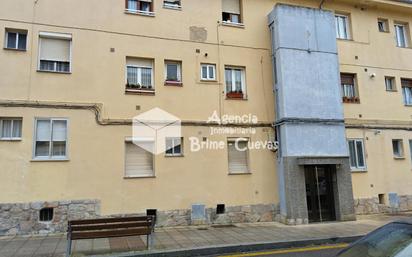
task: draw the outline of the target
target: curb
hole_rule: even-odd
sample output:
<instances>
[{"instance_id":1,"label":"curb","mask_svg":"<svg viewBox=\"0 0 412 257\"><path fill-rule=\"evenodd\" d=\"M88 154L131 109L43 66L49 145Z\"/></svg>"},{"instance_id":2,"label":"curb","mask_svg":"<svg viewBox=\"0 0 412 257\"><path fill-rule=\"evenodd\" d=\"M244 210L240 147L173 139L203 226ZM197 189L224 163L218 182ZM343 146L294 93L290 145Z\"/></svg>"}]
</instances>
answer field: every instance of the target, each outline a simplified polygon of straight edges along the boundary
<instances>
[{"instance_id":1,"label":"curb","mask_svg":"<svg viewBox=\"0 0 412 257\"><path fill-rule=\"evenodd\" d=\"M247 244L227 245L204 247L186 249L163 251L138 252L118 254L98 255L94 255L92 256L110 257L108 256L119 257L183 257L206 256L246 252L250 252L268 250L273 250L289 248L304 247L316 245L332 244L347 243L351 243L363 237L361 234L360 236L340 237L320 239L315 239L295 241L273 242L267 242Z\"/></svg>"}]
</instances>

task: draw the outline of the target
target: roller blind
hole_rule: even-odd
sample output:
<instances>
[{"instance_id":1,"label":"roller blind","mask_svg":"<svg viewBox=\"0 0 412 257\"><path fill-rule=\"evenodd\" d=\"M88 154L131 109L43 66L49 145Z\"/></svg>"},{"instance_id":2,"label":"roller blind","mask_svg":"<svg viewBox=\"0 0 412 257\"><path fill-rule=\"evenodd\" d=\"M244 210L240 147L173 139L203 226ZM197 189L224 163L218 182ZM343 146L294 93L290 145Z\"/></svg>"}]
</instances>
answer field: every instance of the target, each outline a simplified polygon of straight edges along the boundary
<instances>
[{"instance_id":1,"label":"roller blind","mask_svg":"<svg viewBox=\"0 0 412 257\"><path fill-rule=\"evenodd\" d=\"M126 60L127 65L130 65L142 67L153 67L153 60L149 59L139 58L129 58L129 56Z\"/></svg>"},{"instance_id":2,"label":"roller blind","mask_svg":"<svg viewBox=\"0 0 412 257\"><path fill-rule=\"evenodd\" d=\"M139 0L142 2L152 2L152 0Z\"/></svg>"},{"instance_id":3,"label":"roller blind","mask_svg":"<svg viewBox=\"0 0 412 257\"><path fill-rule=\"evenodd\" d=\"M39 120L37 121L36 136L36 141L50 141L50 120Z\"/></svg>"},{"instance_id":4,"label":"roller blind","mask_svg":"<svg viewBox=\"0 0 412 257\"><path fill-rule=\"evenodd\" d=\"M61 39L51 38L41 37L40 40L40 59L43 60L59 61L64 62L70 62L70 40L65 39Z\"/></svg>"},{"instance_id":5,"label":"roller blind","mask_svg":"<svg viewBox=\"0 0 412 257\"><path fill-rule=\"evenodd\" d=\"M223 12L235 14L240 14L240 0L222 0L222 8Z\"/></svg>"},{"instance_id":6,"label":"roller blind","mask_svg":"<svg viewBox=\"0 0 412 257\"><path fill-rule=\"evenodd\" d=\"M229 165L229 172L232 173L245 173L249 172L248 165L248 150L244 151L239 151L236 147L235 142L228 142ZM240 141L242 142L238 142L238 148L241 149L245 149L247 146L247 141Z\"/></svg>"},{"instance_id":7,"label":"roller blind","mask_svg":"<svg viewBox=\"0 0 412 257\"><path fill-rule=\"evenodd\" d=\"M62 120L57 120L53 121L53 126L52 137L53 141L66 141L67 130L67 126L66 121Z\"/></svg>"},{"instance_id":8,"label":"roller blind","mask_svg":"<svg viewBox=\"0 0 412 257\"><path fill-rule=\"evenodd\" d=\"M126 142L125 169L125 174L127 177L140 176L153 176L153 154L136 145L131 142Z\"/></svg>"},{"instance_id":9,"label":"roller blind","mask_svg":"<svg viewBox=\"0 0 412 257\"><path fill-rule=\"evenodd\" d=\"M408 79L401 79L401 83L403 87L412 87L412 80Z\"/></svg>"},{"instance_id":10,"label":"roller blind","mask_svg":"<svg viewBox=\"0 0 412 257\"><path fill-rule=\"evenodd\" d=\"M341 84L349 85L353 85L354 83L354 75L350 74L341 74Z\"/></svg>"}]
</instances>

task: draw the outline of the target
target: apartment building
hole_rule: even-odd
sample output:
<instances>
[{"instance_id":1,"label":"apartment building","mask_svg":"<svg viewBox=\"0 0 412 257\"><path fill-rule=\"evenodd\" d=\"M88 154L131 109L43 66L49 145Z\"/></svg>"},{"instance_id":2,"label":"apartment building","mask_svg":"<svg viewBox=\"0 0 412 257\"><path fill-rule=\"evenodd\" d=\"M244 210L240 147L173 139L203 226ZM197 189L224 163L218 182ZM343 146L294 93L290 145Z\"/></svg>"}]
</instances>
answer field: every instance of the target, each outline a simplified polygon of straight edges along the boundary
<instances>
[{"instance_id":1,"label":"apartment building","mask_svg":"<svg viewBox=\"0 0 412 257\"><path fill-rule=\"evenodd\" d=\"M0 44L0 127L0 235L21 234L64 231L68 219L118 215L156 214L158 226L274 221L295 225L311 222L354 220L358 214L412 210L412 40L410 32L412 5L409 1L295 0L284 1L270 0L149 0L99 1L5 0L0 3ZM148 152L134 141L133 118L153 113L175 117L181 124L181 136L164 138L165 149L160 154ZM279 148L267 147L274 142L279 143Z\"/></svg>"}]
</instances>

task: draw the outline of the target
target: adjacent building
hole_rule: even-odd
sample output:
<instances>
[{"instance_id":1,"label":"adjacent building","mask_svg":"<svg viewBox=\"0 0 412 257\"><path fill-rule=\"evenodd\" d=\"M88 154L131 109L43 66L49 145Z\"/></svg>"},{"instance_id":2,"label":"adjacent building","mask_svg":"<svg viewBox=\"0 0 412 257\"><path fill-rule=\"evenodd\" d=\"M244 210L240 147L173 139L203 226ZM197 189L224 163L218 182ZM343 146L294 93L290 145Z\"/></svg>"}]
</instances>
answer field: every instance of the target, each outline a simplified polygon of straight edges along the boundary
<instances>
[{"instance_id":1,"label":"adjacent building","mask_svg":"<svg viewBox=\"0 0 412 257\"><path fill-rule=\"evenodd\" d=\"M357 215L412 210L412 40L410 32L412 5L409 1L372 0L364 1L191 0L62 1L40 0L29 2L22 0L4 0L0 5L0 42L3 46L0 54L0 235L64 231L68 219L123 215L156 214L158 226L273 221L296 225L312 222L354 220ZM181 135L162 137L163 150L154 153L148 152L138 132L133 130L133 120L143 116L167 117L180 123Z\"/></svg>"}]
</instances>

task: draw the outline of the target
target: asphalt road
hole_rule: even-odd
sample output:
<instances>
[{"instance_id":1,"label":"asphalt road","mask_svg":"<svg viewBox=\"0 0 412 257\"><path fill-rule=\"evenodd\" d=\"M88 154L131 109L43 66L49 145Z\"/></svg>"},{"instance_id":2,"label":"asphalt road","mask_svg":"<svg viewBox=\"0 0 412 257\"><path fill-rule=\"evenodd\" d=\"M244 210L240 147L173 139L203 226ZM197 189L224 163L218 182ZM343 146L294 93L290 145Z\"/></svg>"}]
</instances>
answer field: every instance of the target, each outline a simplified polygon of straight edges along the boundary
<instances>
[{"instance_id":1,"label":"asphalt road","mask_svg":"<svg viewBox=\"0 0 412 257\"><path fill-rule=\"evenodd\" d=\"M246 253L233 254L217 256L220 257L335 257L337 253L343 249L346 245L337 245L335 246L322 246L303 248L298 248L279 250L269 250L260 252Z\"/></svg>"}]
</instances>

